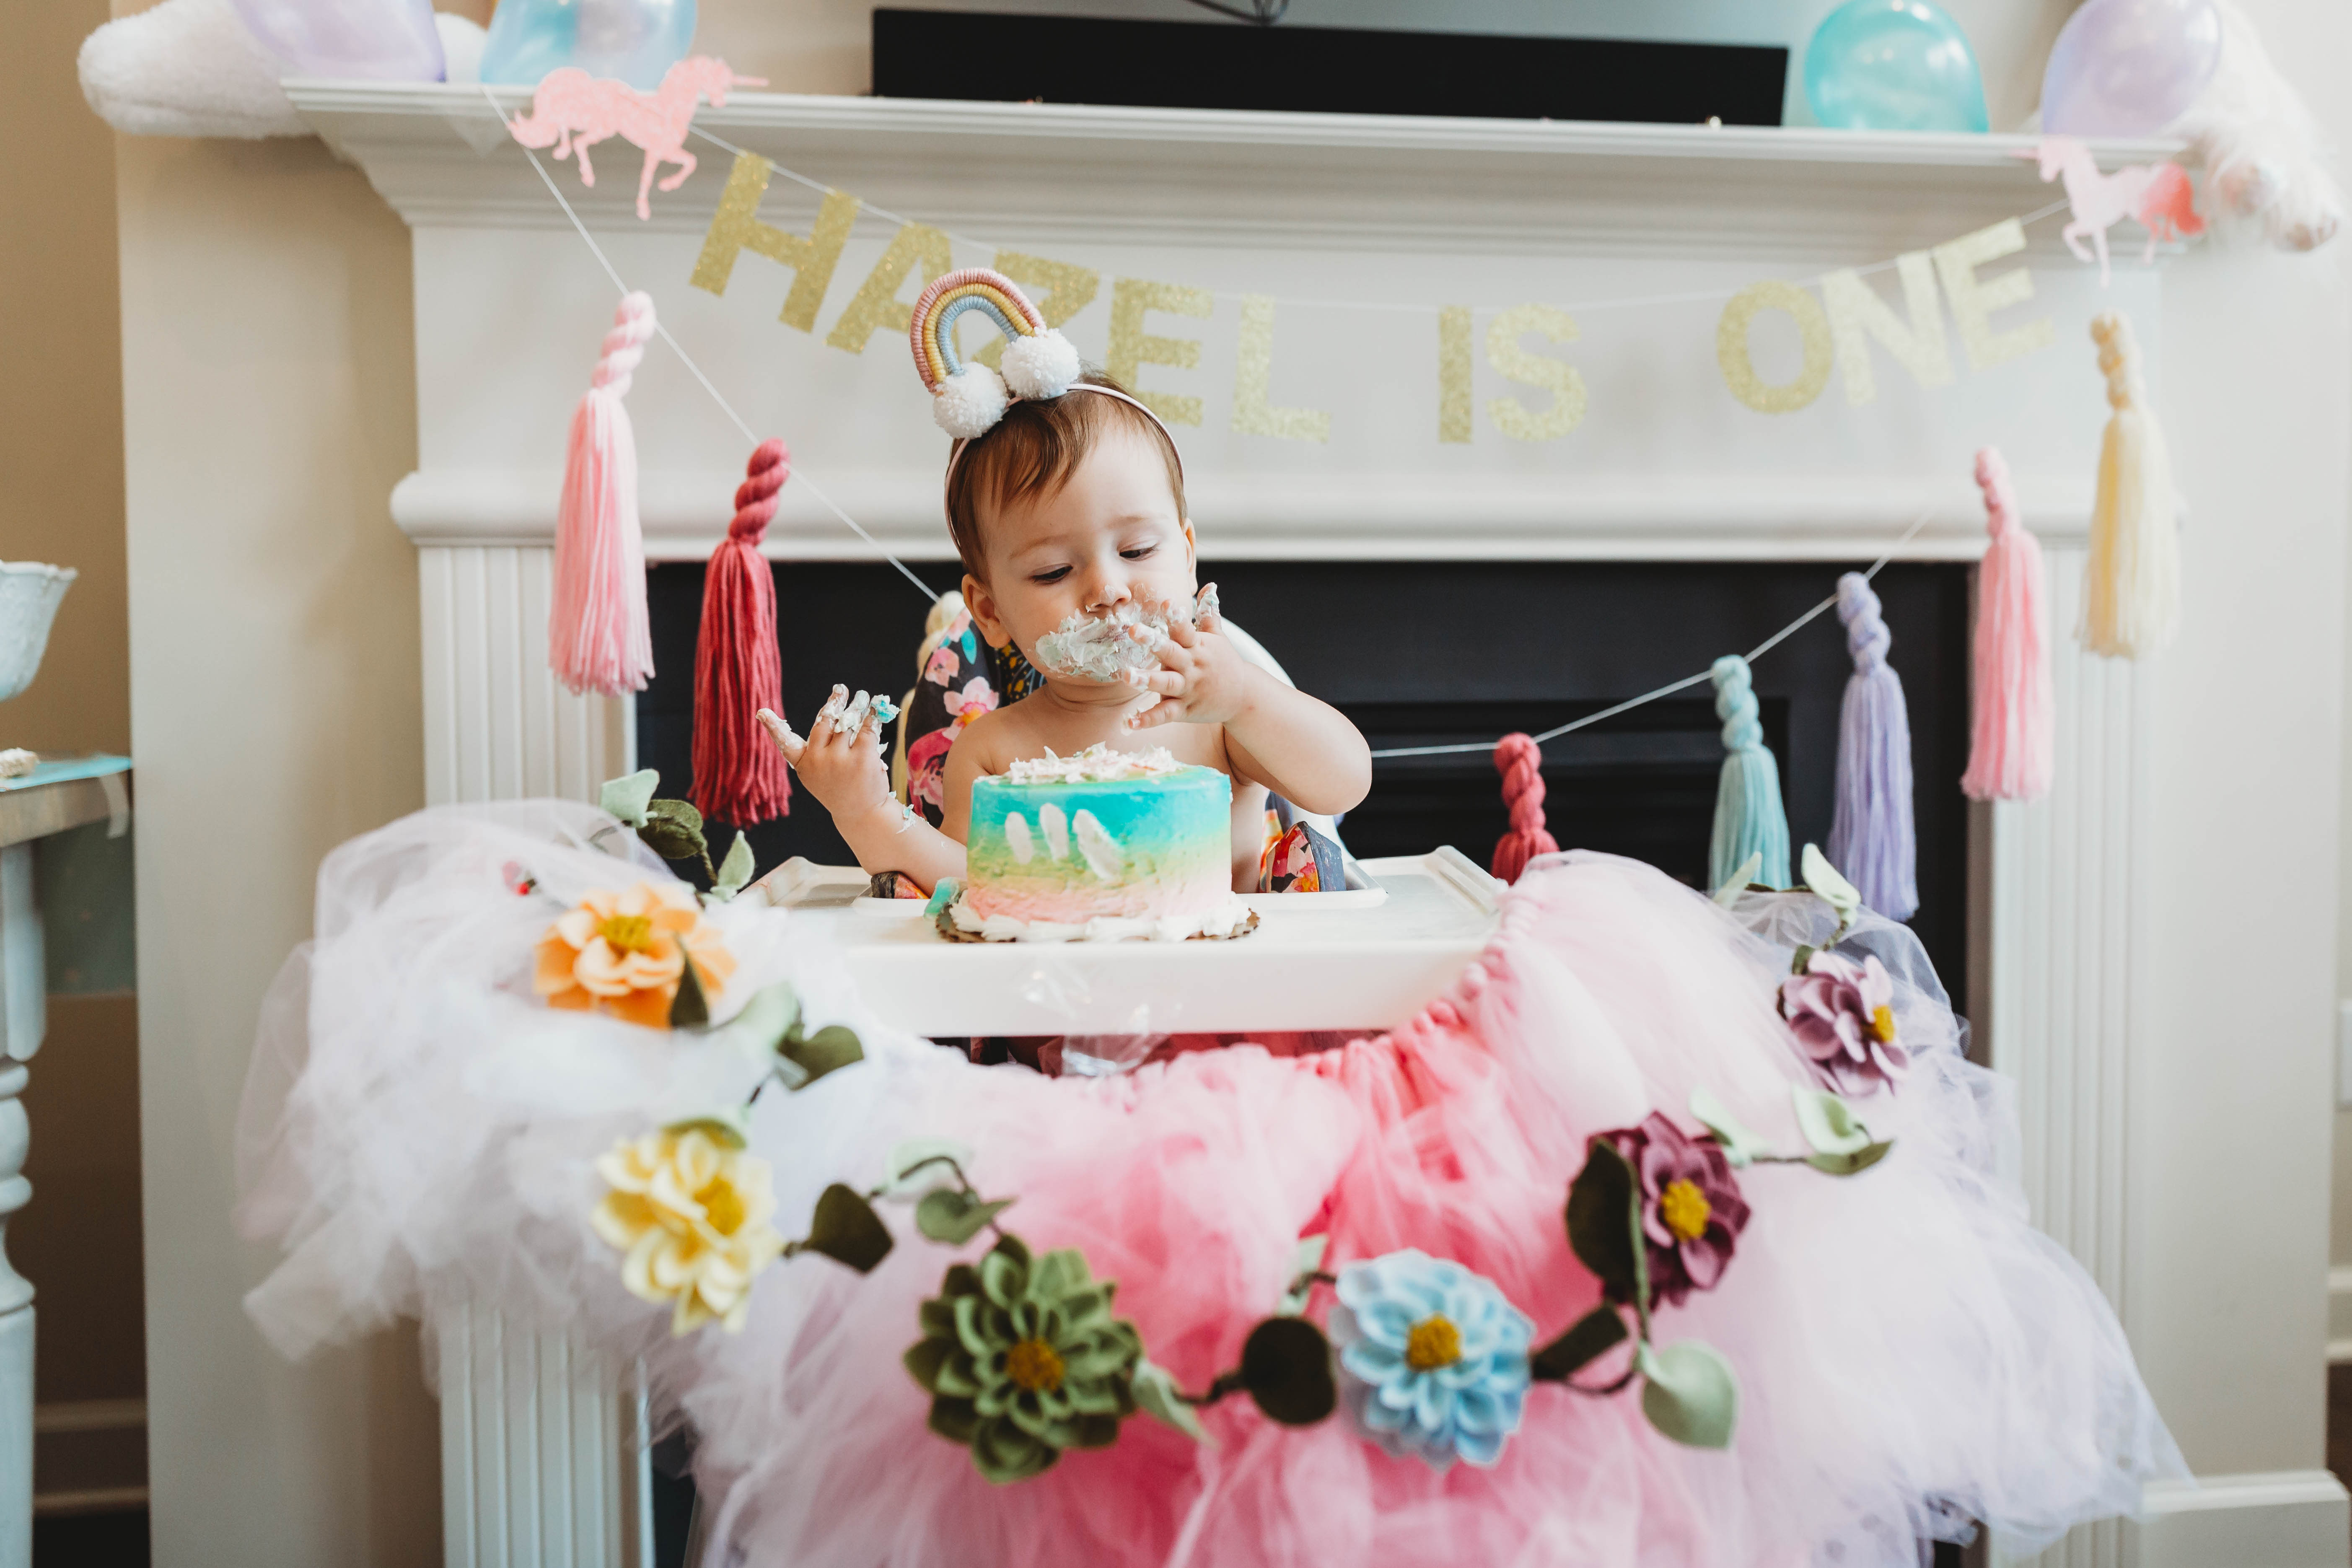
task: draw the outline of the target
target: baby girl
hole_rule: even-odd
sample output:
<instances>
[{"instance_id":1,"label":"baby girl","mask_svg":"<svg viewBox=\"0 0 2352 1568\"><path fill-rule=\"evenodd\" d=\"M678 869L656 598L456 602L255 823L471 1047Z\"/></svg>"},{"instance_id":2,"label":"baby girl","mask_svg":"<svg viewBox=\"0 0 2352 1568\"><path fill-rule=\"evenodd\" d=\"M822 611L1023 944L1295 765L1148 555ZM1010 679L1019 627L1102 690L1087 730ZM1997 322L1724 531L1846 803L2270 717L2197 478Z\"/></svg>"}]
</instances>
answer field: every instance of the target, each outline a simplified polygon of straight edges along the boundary
<instances>
[{"instance_id":1,"label":"baby girl","mask_svg":"<svg viewBox=\"0 0 2352 1568\"><path fill-rule=\"evenodd\" d=\"M1088 374L1058 396L1018 401L951 458L946 499L950 529L965 569L961 590L979 632L997 649L1012 645L1045 675L1039 689L969 724L947 756L941 827L906 814L890 791L877 713L844 732L830 721L845 695L840 689L803 741L770 711L759 715L866 869L902 871L926 889L962 873L972 781L1051 752L1066 757L1099 742L1126 752L1162 746L1181 762L1213 767L1233 778L1233 863L1236 891L1255 891L1269 789L1307 813L1340 814L1367 795L1370 774L1368 743L1343 715L1254 666L1218 626L1211 590L1195 622L1196 549L1176 447L1161 422L1108 378ZM1070 620L1123 619L1166 608L1127 630L1139 657L1118 660L1041 658L1038 642ZM1148 623L1165 618L1164 640Z\"/></svg>"}]
</instances>

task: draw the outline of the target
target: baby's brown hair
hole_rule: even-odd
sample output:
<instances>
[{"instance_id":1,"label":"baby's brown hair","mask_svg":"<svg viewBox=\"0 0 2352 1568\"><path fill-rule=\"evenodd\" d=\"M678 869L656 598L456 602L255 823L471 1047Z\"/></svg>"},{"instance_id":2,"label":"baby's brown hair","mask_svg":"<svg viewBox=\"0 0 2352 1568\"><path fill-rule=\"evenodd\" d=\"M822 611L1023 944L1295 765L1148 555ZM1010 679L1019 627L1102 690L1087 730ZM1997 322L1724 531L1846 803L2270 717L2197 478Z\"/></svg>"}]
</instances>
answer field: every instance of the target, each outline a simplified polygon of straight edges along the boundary
<instances>
[{"instance_id":1,"label":"baby's brown hair","mask_svg":"<svg viewBox=\"0 0 2352 1568\"><path fill-rule=\"evenodd\" d=\"M1049 497L1060 489L1105 430L1121 426L1145 434L1160 449L1179 518L1187 516L1181 465L1169 433L1149 414L1120 397L1072 393L1055 399L1014 401L999 423L966 446L950 478L945 497L950 530L965 570L984 582L986 574L979 513L982 498L997 509L1034 497ZM1127 390L1108 375L1089 371L1079 382L1123 393Z\"/></svg>"}]
</instances>

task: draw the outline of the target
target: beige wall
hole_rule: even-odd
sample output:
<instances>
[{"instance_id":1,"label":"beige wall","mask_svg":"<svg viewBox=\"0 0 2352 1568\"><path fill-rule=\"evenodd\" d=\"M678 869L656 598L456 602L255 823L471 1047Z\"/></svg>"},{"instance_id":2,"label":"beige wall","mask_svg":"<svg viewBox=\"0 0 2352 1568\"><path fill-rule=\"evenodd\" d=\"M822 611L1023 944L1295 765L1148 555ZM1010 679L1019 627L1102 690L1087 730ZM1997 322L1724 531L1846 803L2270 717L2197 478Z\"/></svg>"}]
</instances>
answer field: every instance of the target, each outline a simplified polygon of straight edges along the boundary
<instances>
[{"instance_id":1,"label":"beige wall","mask_svg":"<svg viewBox=\"0 0 2352 1568\"><path fill-rule=\"evenodd\" d=\"M127 475L130 728L139 771L142 1130L157 1563L426 1563L438 1560L436 1419L410 1342L389 1338L294 1370L274 1360L241 1316L238 1299L268 1264L231 1233L232 1131L257 999L284 952L308 934L312 869L326 849L422 802L415 557L387 517L388 491L415 460L407 236L362 179L309 142L249 144L125 140L115 144ZM2158 751L2169 772L2159 807L2185 823L2253 810L2221 789L2199 714L2231 713L2238 739L2292 730L2292 703L2251 703L2231 638L2270 638L2277 589L2294 585L2303 652L2338 664L2339 596L2279 574L2288 549L2341 576L2343 376L2301 361L2243 409L2231 392L2241 328L2300 343L2293 310L2316 311L2340 347L2347 240L2299 272L2267 256L2242 274L2219 252L2182 268L2178 297L2211 324L2182 334L2174 371L2202 356L2212 376L2174 375L2164 398L2195 494L2259 499L2200 511L2243 531L2243 552L2193 554L2203 575ZM2203 1470L2289 1468L2316 1463L2319 1393L2305 1323L2252 1344L2229 1328L2236 1291L2303 1290L2317 1259L2320 1170L2298 1133L2293 1158L2263 1165L2263 1191L2233 1194L2226 1161L2180 1162L2181 1186L2148 1188L2193 1226L2151 1217L2137 1321L2168 1366L2157 1390ZM2236 1150L2261 1152L2261 1129L2311 1121L2320 1022L2302 1002L2245 1039L2219 983L2165 1001L2179 1025L2155 1037L2147 1089L2174 1109L2154 1165L2211 1139L2216 1114ZM866 5L853 0L705 0L701 47L796 90L863 90ZM57 432L9 448L0 517L17 527L18 475L46 469L67 496L105 494L110 453L66 463L63 442L108 426L105 387L82 419L58 414L76 365L112 352L105 311L51 338L8 426ZM1961 10L1983 49L1996 23L2015 35L1988 67L1999 121L2032 100L2032 64L2063 3L2000 7L1989 1ZM2338 7L2314 0L2266 0L2253 8L2317 104L2347 43ZM2189 975L2207 932L2258 930L2234 883L2173 878L2161 946ZM17 243L43 217L0 238L7 266L45 266L60 301L110 289L102 263L67 264L55 243ZM5 115L16 114L16 70L53 83L88 15L10 62ZM109 151L84 111L68 105L28 146L83 141L84 168ZM86 579L58 637L106 641ZM2304 881L2294 895L2307 991L2315 896ZM68 211L72 198L47 186L5 211ZM2274 494L2250 484L2242 446L2277 476ZM16 159L8 179L46 178L43 160ZM2190 1247L2191 1235L2231 1240L2226 1258ZM2186 858L2214 867L2221 851L2201 843ZM2334 791L2323 762L2304 793ZM2262 289L2262 310L2240 315L2247 288ZM2298 407L2331 422L2300 432ZM2263 993L2258 961L2237 984ZM2307 878L2282 855L2277 876Z\"/></svg>"},{"instance_id":2,"label":"beige wall","mask_svg":"<svg viewBox=\"0 0 2352 1568\"><path fill-rule=\"evenodd\" d=\"M423 804L415 555L386 511L391 487L414 466L413 355L407 233L361 178L310 141L236 143L123 139L118 145L133 753L139 775L140 995L154 1561L164 1567L426 1563L438 1560L436 1416L412 1340L386 1339L290 1368L266 1348L239 1305L269 1260L234 1237L233 1131L260 995L288 952L310 934L312 876L327 849Z\"/></svg>"},{"instance_id":3,"label":"beige wall","mask_svg":"<svg viewBox=\"0 0 2352 1568\"><path fill-rule=\"evenodd\" d=\"M121 371L114 205L114 137L82 105L70 64L80 37L107 16L106 0L47 0L10 16L10 47L0 58L0 142L24 153L0 162L0 298L10 300L8 375L0 378L0 559L53 561L80 573L61 606L40 676L26 692L0 708L0 743L60 753L131 749L123 527ZM129 997L56 997L49 1004L49 1032L25 1098L34 1133L26 1168L36 1196L8 1227L9 1254L37 1289L37 1399L41 1403L137 1400L143 1393L136 1003ZM136 1486L144 1479L143 1438L133 1427L42 1441L37 1484L45 1492Z\"/></svg>"}]
</instances>

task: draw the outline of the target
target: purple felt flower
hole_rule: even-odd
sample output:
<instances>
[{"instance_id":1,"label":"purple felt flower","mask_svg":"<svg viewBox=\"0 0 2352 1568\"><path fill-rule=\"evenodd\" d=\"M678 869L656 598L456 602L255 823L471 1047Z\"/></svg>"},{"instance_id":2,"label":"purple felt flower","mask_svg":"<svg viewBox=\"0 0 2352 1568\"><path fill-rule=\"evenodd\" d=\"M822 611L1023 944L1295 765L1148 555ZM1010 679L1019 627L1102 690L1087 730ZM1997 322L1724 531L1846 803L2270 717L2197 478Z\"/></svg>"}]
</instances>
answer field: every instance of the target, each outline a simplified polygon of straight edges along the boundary
<instances>
[{"instance_id":1,"label":"purple felt flower","mask_svg":"<svg viewBox=\"0 0 2352 1568\"><path fill-rule=\"evenodd\" d=\"M1908 1054L1897 1039L1892 980L1876 957L1867 955L1860 965L1828 951L1814 951L1803 972L1790 975L1780 986L1780 1009L1825 1087L1842 1094L1866 1095L1901 1079L1909 1066Z\"/></svg>"},{"instance_id":2,"label":"purple felt flower","mask_svg":"<svg viewBox=\"0 0 2352 1568\"><path fill-rule=\"evenodd\" d=\"M1714 1142L1686 1135L1664 1115L1654 1111L1638 1127L1604 1134L1632 1167L1639 1185L1653 1299L1677 1305L1694 1289L1710 1290L1718 1283L1750 1214L1724 1152Z\"/></svg>"}]
</instances>

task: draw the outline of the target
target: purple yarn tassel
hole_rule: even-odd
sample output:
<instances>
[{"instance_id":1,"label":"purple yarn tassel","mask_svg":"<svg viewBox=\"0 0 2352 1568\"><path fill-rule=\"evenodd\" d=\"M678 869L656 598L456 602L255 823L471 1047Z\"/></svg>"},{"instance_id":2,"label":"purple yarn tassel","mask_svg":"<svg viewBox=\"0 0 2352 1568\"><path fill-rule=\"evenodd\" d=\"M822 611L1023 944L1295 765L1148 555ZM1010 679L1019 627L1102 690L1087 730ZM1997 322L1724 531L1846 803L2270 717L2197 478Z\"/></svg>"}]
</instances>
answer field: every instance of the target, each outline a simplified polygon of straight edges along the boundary
<instances>
[{"instance_id":1,"label":"purple yarn tassel","mask_svg":"<svg viewBox=\"0 0 2352 1568\"><path fill-rule=\"evenodd\" d=\"M1857 887L1866 906L1893 921L1907 921L1917 910L1911 742L1906 700L1899 677L1885 660L1892 637L1883 618L1880 600L1863 574L1848 573L1838 582L1837 612L1845 627L1854 669L1843 698L1836 770L1835 805L1828 847L1829 859Z\"/></svg>"}]
</instances>

